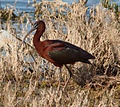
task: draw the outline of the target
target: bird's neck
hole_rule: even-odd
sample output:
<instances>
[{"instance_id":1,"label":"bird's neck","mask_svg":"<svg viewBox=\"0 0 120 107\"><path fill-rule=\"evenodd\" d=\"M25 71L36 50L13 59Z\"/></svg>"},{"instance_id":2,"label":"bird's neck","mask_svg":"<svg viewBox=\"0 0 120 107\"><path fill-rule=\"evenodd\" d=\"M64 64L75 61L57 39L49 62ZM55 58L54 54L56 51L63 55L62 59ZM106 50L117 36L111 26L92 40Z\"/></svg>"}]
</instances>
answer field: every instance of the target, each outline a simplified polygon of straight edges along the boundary
<instances>
[{"instance_id":1,"label":"bird's neck","mask_svg":"<svg viewBox=\"0 0 120 107\"><path fill-rule=\"evenodd\" d=\"M41 35L42 37L43 32L38 30L37 30L33 38L33 43L36 48L36 44L37 45L41 42L40 39Z\"/></svg>"}]
</instances>

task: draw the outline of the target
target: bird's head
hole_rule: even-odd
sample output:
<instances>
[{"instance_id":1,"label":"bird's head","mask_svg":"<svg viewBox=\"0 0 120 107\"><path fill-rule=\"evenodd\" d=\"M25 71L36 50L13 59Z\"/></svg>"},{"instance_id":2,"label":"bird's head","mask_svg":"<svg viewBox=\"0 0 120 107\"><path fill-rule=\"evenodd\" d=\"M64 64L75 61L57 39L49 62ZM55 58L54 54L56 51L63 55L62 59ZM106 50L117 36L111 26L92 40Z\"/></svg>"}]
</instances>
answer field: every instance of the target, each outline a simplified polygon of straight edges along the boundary
<instances>
[{"instance_id":1,"label":"bird's head","mask_svg":"<svg viewBox=\"0 0 120 107\"><path fill-rule=\"evenodd\" d=\"M32 27L31 29L24 37L22 41L23 42L24 42L27 36L35 30L37 30L43 32L45 31L45 25L44 21L40 20L36 21L33 25L33 29Z\"/></svg>"},{"instance_id":2,"label":"bird's head","mask_svg":"<svg viewBox=\"0 0 120 107\"><path fill-rule=\"evenodd\" d=\"M36 21L33 26L34 29L39 29L37 30L41 29L39 30L45 30L45 25L44 21L40 20L38 21Z\"/></svg>"}]
</instances>

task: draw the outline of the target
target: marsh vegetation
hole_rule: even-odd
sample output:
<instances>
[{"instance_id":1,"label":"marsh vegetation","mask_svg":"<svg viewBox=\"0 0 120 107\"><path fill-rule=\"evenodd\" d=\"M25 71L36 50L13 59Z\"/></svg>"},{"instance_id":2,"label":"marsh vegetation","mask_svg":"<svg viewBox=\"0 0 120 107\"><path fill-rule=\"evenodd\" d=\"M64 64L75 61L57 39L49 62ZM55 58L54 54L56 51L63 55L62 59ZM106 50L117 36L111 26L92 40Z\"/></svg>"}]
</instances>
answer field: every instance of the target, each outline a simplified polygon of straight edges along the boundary
<instances>
[{"instance_id":1,"label":"marsh vegetation","mask_svg":"<svg viewBox=\"0 0 120 107\"><path fill-rule=\"evenodd\" d=\"M0 19L0 29L6 30L11 36L3 36L3 34L8 34L2 30L0 32L0 70L0 106L23 107L66 107L93 107L97 106L104 107L110 106L112 107L116 107L120 106L120 14L119 10L116 18L116 13L112 10L107 8L100 4L95 7L97 8L92 7L90 8L85 6L83 2L74 3L71 5L61 1L43 1L39 3L35 3L33 6L35 9L34 17L29 14L23 12L21 16L19 16L19 13L14 6L11 9L7 8L9 12L8 16L5 24ZM25 44L21 44L22 37L23 37L32 25L32 20L37 20L39 19L45 20L46 26L46 30L41 39L43 40L48 39L58 39L62 40L67 41L80 47L94 55L96 59L91 61L92 65L83 64L79 62L74 65L70 66L73 72L73 76L68 85L65 91L62 90L68 77L68 72L63 66L62 73L63 81L59 87L59 75L58 68L44 59L39 56L33 46L32 39L34 34L30 35ZM17 20L17 23L13 23L11 17L14 9L18 14L17 18L14 20ZM2 16L0 12L0 17ZM60 87L60 90L57 89ZM87 14L89 11L89 15Z\"/></svg>"}]
</instances>

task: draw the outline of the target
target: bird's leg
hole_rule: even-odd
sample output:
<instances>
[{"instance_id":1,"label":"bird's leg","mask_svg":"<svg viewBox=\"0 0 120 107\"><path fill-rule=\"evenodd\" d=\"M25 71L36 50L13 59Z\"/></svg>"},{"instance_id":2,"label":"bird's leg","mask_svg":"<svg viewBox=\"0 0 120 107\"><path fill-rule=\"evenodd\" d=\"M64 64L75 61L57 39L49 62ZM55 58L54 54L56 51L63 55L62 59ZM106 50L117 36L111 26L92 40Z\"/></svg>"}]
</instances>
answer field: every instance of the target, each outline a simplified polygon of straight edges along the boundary
<instances>
[{"instance_id":1,"label":"bird's leg","mask_svg":"<svg viewBox=\"0 0 120 107\"><path fill-rule=\"evenodd\" d=\"M72 76L72 73L70 69L66 64L65 66L67 69L69 73L69 77L66 83L65 82L64 91L69 81Z\"/></svg>"},{"instance_id":2,"label":"bird's leg","mask_svg":"<svg viewBox=\"0 0 120 107\"><path fill-rule=\"evenodd\" d=\"M60 72L59 79L60 82L63 81L61 70L61 68L59 68Z\"/></svg>"},{"instance_id":3,"label":"bird's leg","mask_svg":"<svg viewBox=\"0 0 120 107\"><path fill-rule=\"evenodd\" d=\"M59 75L59 82L58 91L60 88L61 82L63 79L62 80L61 68L59 68L59 72L60 70Z\"/></svg>"},{"instance_id":4,"label":"bird's leg","mask_svg":"<svg viewBox=\"0 0 120 107\"><path fill-rule=\"evenodd\" d=\"M71 78L72 77L72 73L70 69L66 64L65 66L67 69L69 73L69 77Z\"/></svg>"}]
</instances>

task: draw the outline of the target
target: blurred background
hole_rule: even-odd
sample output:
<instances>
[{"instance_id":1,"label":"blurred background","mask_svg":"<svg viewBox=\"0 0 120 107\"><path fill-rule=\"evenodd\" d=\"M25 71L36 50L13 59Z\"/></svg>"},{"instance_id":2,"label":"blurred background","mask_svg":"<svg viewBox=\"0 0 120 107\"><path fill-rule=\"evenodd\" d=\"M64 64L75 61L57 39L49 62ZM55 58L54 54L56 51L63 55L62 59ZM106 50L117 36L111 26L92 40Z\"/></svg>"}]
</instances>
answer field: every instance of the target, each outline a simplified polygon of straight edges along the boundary
<instances>
[{"instance_id":1,"label":"blurred background","mask_svg":"<svg viewBox=\"0 0 120 107\"><path fill-rule=\"evenodd\" d=\"M24 12L22 11L29 12L34 12L35 10L32 6L32 4L41 2L41 0L4 0L0 0L0 8L5 8L9 5L7 4L14 5L15 1L16 1L16 3L15 8L20 12ZM101 0L87 0L86 6L90 6L89 7L94 5L94 6L100 3ZM62 0L60 1L66 2L67 2L67 3L72 5L73 2L77 2L76 3L80 0ZM119 5L120 7L120 0L109 0L113 3L115 3ZM46 0L48 1L53 1L55 0ZM47 1L45 0L43 0L45 1ZM57 0L59 1L61 0Z\"/></svg>"}]
</instances>

